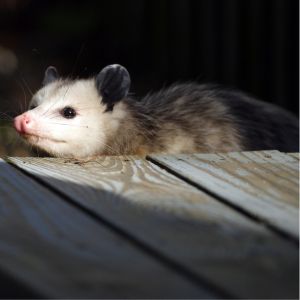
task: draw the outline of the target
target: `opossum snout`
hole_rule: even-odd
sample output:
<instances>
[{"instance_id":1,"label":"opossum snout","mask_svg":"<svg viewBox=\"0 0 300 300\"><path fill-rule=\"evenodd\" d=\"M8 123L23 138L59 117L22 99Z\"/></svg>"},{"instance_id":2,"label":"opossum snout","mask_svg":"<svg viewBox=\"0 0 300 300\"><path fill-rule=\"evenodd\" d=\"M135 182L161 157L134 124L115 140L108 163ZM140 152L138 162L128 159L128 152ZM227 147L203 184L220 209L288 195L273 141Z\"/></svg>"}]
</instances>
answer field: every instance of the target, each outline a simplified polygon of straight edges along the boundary
<instances>
[{"instance_id":1,"label":"opossum snout","mask_svg":"<svg viewBox=\"0 0 300 300\"><path fill-rule=\"evenodd\" d=\"M19 134L24 134L29 133L30 130L34 122L32 117L26 112L14 118L14 122L13 123L14 127Z\"/></svg>"}]
</instances>

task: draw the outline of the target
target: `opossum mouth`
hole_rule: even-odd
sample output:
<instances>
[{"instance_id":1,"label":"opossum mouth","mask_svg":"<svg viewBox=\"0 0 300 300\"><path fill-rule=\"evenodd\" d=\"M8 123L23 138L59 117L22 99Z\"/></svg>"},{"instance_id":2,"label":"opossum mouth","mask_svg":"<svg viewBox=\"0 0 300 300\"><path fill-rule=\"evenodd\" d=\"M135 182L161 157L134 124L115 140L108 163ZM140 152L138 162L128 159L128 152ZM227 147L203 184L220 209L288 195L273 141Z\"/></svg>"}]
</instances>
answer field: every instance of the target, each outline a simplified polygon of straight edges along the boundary
<instances>
[{"instance_id":1,"label":"opossum mouth","mask_svg":"<svg viewBox=\"0 0 300 300\"><path fill-rule=\"evenodd\" d=\"M25 133L27 134L22 134L22 135L25 139L35 143L39 142L40 140L45 141L53 142L58 143L66 143L66 141L62 140L56 139L49 137L42 136L35 134L29 133L31 134Z\"/></svg>"}]
</instances>

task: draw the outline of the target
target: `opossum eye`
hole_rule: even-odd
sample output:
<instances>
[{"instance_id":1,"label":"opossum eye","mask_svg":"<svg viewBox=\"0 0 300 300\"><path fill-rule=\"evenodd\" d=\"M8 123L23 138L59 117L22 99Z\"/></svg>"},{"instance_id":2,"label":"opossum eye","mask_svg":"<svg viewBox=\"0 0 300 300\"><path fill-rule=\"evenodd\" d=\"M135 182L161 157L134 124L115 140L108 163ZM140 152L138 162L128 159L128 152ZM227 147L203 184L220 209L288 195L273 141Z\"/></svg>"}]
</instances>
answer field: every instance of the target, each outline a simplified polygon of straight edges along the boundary
<instances>
[{"instance_id":1,"label":"opossum eye","mask_svg":"<svg viewBox=\"0 0 300 300\"><path fill-rule=\"evenodd\" d=\"M72 107L66 106L68 107L63 108L61 112L62 116L68 119L74 118L76 116L76 112Z\"/></svg>"},{"instance_id":2,"label":"opossum eye","mask_svg":"<svg viewBox=\"0 0 300 300\"><path fill-rule=\"evenodd\" d=\"M32 104L29 106L29 110L35 109L37 106L38 105Z\"/></svg>"}]
</instances>

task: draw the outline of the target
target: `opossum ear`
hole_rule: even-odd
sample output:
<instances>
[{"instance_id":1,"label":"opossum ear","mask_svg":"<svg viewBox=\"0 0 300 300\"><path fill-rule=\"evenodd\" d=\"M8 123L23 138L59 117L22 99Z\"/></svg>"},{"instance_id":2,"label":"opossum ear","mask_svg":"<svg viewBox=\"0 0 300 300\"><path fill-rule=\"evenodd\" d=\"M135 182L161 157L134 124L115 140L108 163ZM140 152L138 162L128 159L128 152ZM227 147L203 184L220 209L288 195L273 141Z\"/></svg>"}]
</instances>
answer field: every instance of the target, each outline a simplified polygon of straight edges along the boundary
<instances>
[{"instance_id":1,"label":"opossum ear","mask_svg":"<svg viewBox=\"0 0 300 300\"><path fill-rule=\"evenodd\" d=\"M97 75L96 80L96 86L99 92L102 97L102 102L107 105L106 111L112 111L114 104L126 97L129 91L131 81L130 76L127 70L123 66L116 64L107 66Z\"/></svg>"},{"instance_id":2,"label":"opossum ear","mask_svg":"<svg viewBox=\"0 0 300 300\"><path fill-rule=\"evenodd\" d=\"M59 76L58 72L56 68L52 66L50 66L46 69L45 73L44 78L42 83L43 85L44 86L58 79L59 77Z\"/></svg>"}]
</instances>

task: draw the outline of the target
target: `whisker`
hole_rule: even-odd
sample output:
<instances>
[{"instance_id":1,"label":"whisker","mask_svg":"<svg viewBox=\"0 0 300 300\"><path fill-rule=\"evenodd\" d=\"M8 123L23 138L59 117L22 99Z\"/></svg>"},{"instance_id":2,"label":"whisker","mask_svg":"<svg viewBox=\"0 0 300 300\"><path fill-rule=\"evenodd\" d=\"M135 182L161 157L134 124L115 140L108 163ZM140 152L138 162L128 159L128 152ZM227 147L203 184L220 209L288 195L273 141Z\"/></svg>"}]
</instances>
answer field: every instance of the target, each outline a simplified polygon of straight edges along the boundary
<instances>
[{"instance_id":1,"label":"whisker","mask_svg":"<svg viewBox=\"0 0 300 300\"><path fill-rule=\"evenodd\" d=\"M64 123L49 122L47 123L49 124L53 124L57 125L70 126L76 127L87 128L87 129L90 127L83 125L70 124Z\"/></svg>"},{"instance_id":2,"label":"whisker","mask_svg":"<svg viewBox=\"0 0 300 300\"><path fill-rule=\"evenodd\" d=\"M71 86L71 83L69 83L66 89L66 91L63 97L60 98L58 102L53 102L48 108L42 115L43 116L47 116L47 114L53 106L61 101L64 101L65 97Z\"/></svg>"},{"instance_id":3,"label":"whisker","mask_svg":"<svg viewBox=\"0 0 300 300\"><path fill-rule=\"evenodd\" d=\"M32 97L33 95L33 93L26 81L24 77L22 76L20 72L19 71L19 75L21 79L23 82L23 83L31 95Z\"/></svg>"},{"instance_id":4,"label":"whisker","mask_svg":"<svg viewBox=\"0 0 300 300\"><path fill-rule=\"evenodd\" d=\"M1 113L0 111L0 121L7 121L12 122L13 121L13 117L10 116L4 113Z\"/></svg>"},{"instance_id":5,"label":"whisker","mask_svg":"<svg viewBox=\"0 0 300 300\"><path fill-rule=\"evenodd\" d=\"M19 80L15 79L15 81L20 88L21 88L23 95L24 96L23 101L21 101L19 102L20 106L20 109L21 113L25 111L26 111L27 102L27 98L25 90L22 84ZM23 107L24 104L24 109Z\"/></svg>"},{"instance_id":6,"label":"whisker","mask_svg":"<svg viewBox=\"0 0 300 300\"><path fill-rule=\"evenodd\" d=\"M55 112L51 112L44 117L46 117L50 119L54 118L55 117L61 116L56 112L58 111L53 111ZM49 118L50 116L51 118ZM54 117L51 117L52 116Z\"/></svg>"},{"instance_id":7,"label":"whisker","mask_svg":"<svg viewBox=\"0 0 300 300\"><path fill-rule=\"evenodd\" d=\"M85 47L85 43L83 43L75 60L74 65L71 72L71 76L69 77L72 77L74 72L75 72L76 67L80 57L83 52L83 51ZM63 97L62 96L62 100L63 102L65 98L71 86L71 85L70 83L67 87L67 88Z\"/></svg>"},{"instance_id":8,"label":"whisker","mask_svg":"<svg viewBox=\"0 0 300 300\"><path fill-rule=\"evenodd\" d=\"M71 76L72 77L75 71L80 57L83 52L84 48L85 50L86 43L82 43L78 53L77 55L72 69Z\"/></svg>"},{"instance_id":9,"label":"whisker","mask_svg":"<svg viewBox=\"0 0 300 300\"><path fill-rule=\"evenodd\" d=\"M13 117L7 113L5 112L0 112L0 115L2 115L11 119L13 119Z\"/></svg>"}]
</instances>

